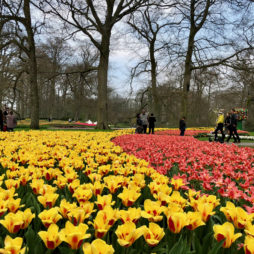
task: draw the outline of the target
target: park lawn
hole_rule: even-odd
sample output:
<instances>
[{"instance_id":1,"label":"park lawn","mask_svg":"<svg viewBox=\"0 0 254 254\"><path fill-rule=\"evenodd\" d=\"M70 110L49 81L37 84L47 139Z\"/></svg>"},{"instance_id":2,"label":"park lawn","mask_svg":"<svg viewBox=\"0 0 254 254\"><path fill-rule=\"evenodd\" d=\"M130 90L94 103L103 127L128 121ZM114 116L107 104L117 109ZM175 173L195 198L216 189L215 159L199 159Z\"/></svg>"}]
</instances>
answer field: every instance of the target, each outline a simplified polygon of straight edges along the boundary
<instances>
[{"instance_id":1,"label":"park lawn","mask_svg":"<svg viewBox=\"0 0 254 254\"><path fill-rule=\"evenodd\" d=\"M195 138L201 141L209 141L209 137L197 137L199 138ZM254 143L254 140L241 139L242 142L247 143ZM231 138L230 142L233 142L234 140L235 139ZM215 137L211 137L213 141L214 138Z\"/></svg>"}]
</instances>

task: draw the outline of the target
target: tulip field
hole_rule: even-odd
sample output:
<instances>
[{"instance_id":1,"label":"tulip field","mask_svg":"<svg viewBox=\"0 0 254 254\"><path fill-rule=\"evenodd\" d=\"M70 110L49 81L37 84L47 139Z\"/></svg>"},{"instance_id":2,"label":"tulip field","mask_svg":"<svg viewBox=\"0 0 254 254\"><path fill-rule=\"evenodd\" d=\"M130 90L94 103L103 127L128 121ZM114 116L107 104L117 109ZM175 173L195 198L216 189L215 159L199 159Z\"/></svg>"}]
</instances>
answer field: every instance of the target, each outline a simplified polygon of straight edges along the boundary
<instances>
[{"instance_id":1,"label":"tulip field","mask_svg":"<svg viewBox=\"0 0 254 254\"><path fill-rule=\"evenodd\" d=\"M179 254L194 253L201 254L254 253L254 225L252 224L254 216L254 150L250 148L240 148L234 145L198 141L191 136L179 137L179 133L170 135L161 131L156 135L132 135L133 130L120 130L115 132L35 131L8 133L4 132L0 133L0 253L11 254L27 253L36 254L52 253L117 254L147 253L168 254Z\"/></svg>"}]
</instances>

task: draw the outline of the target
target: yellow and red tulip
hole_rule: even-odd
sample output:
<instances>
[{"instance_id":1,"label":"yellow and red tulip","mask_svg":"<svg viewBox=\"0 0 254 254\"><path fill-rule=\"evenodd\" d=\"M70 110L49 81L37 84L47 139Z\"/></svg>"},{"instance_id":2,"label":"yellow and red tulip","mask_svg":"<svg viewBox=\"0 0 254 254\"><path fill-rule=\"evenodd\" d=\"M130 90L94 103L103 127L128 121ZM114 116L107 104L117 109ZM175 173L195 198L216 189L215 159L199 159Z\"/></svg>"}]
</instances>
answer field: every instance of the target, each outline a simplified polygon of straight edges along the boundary
<instances>
[{"instance_id":1,"label":"yellow and red tulip","mask_svg":"<svg viewBox=\"0 0 254 254\"><path fill-rule=\"evenodd\" d=\"M104 241L100 239L95 239L91 244L89 243L84 243L83 248L83 250L84 254L101 254L99 253L108 254L113 254L114 252L114 247L113 249L112 245L109 245Z\"/></svg>"},{"instance_id":2,"label":"yellow and red tulip","mask_svg":"<svg viewBox=\"0 0 254 254\"><path fill-rule=\"evenodd\" d=\"M78 226L74 226L71 222L67 221L64 229L61 230L59 236L60 236L60 240L65 242L69 244L70 248L76 250L80 248L83 242L83 240L88 238L92 235L88 234L86 234L87 229L88 231L88 226L85 224L80 223Z\"/></svg>"},{"instance_id":3,"label":"yellow and red tulip","mask_svg":"<svg viewBox=\"0 0 254 254\"><path fill-rule=\"evenodd\" d=\"M214 234L215 239L219 242L221 241L225 241L223 243L223 248L229 248L236 239L242 236L242 234L240 233L234 234L234 228L233 224L229 222L226 222L222 225L215 225L213 226Z\"/></svg>"},{"instance_id":4,"label":"yellow and red tulip","mask_svg":"<svg viewBox=\"0 0 254 254\"><path fill-rule=\"evenodd\" d=\"M59 233L59 229L57 225L55 224L51 224L48 229L47 231L42 231L38 232L38 234L43 241L45 245L48 249L54 249L60 245L62 241L60 240Z\"/></svg>"},{"instance_id":5,"label":"yellow and red tulip","mask_svg":"<svg viewBox=\"0 0 254 254\"><path fill-rule=\"evenodd\" d=\"M158 225L154 223L149 223L149 228L146 228L146 231L144 233L144 238L146 242L147 242L149 246L153 247L159 244L160 240L161 241L165 234L164 230Z\"/></svg>"},{"instance_id":6,"label":"yellow and red tulip","mask_svg":"<svg viewBox=\"0 0 254 254\"><path fill-rule=\"evenodd\" d=\"M124 224L119 226L118 227L115 232L118 238L117 240L120 245L124 247L129 247L140 237L144 234L146 230L146 226L141 226L140 228L136 228L136 227L135 223L131 222L128 222Z\"/></svg>"},{"instance_id":7,"label":"yellow and red tulip","mask_svg":"<svg viewBox=\"0 0 254 254\"><path fill-rule=\"evenodd\" d=\"M123 192L119 194L118 193L118 197L122 200L122 203L127 207L132 206L135 202L140 196L141 194L132 189L130 189L124 188Z\"/></svg>"},{"instance_id":8,"label":"yellow and red tulip","mask_svg":"<svg viewBox=\"0 0 254 254\"><path fill-rule=\"evenodd\" d=\"M4 244L4 249L0 249L0 253L9 254L24 254L26 250L25 246L22 250L23 239L21 237L17 237L13 239L8 235L5 237Z\"/></svg>"}]
</instances>

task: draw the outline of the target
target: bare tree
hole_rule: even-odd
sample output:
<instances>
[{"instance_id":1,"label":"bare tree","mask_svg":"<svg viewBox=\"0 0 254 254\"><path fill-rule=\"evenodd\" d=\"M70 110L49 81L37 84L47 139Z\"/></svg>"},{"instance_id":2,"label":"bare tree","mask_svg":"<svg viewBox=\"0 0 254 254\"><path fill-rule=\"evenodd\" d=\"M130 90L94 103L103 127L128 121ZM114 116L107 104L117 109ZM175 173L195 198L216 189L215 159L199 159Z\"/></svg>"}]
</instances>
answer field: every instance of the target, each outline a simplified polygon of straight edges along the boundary
<instances>
[{"instance_id":1,"label":"bare tree","mask_svg":"<svg viewBox=\"0 0 254 254\"><path fill-rule=\"evenodd\" d=\"M235 59L236 56L247 49L251 48L253 46L246 44L240 44L233 38L232 33L225 33L229 26L233 26L233 21L227 18L227 11L231 8L230 4L235 5L234 1L210 0L192 0L188 1L182 0L176 5L176 15L181 15L184 19L182 23L183 24L179 31L184 31L188 30L188 40L186 46L186 50L184 56L184 65L185 63L184 71L183 90L181 111L183 115L187 115L188 101L188 96L190 89L192 74L193 71L197 69L207 68L220 65L226 63L230 60ZM243 8L241 5L241 13L243 13ZM230 52L227 54L224 52Z\"/></svg>"},{"instance_id":2,"label":"bare tree","mask_svg":"<svg viewBox=\"0 0 254 254\"><path fill-rule=\"evenodd\" d=\"M75 29L74 33L81 32L88 37L100 53L100 57L98 69L98 100L97 115L98 121L97 128L104 129L108 129L108 121L107 116L108 112L108 97L107 92L108 72L110 48L110 42L113 26L126 16L135 11L142 6L146 4L149 0L121 0L115 1L101 0L95 1L89 0L83 1L79 0L75 1L69 0L47 0L39 2L38 7L44 11L51 13Z\"/></svg>"},{"instance_id":3,"label":"bare tree","mask_svg":"<svg viewBox=\"0 0 254 254\"><path fill-rule=\"evenodd\" d=\"M39 129L39 100L37 80L37 70L36 47L34 37L37 27L33 27L31 16L31 0L14 1L8 0L3 0L0 18L0 28L1 36L9 37L7 41L1 45L1 49L11 44L14 44L21 49L26 56L28 60L28 68L30 88L30 97L31 119L31 123L30 127L33 129ZM8 25L12 28L8 29L7 25ZM7 29L3 29L7 27Z\"/></svg>"},{"instance_id":4,"label":"bare tree","mask_svg":"<svg viewBox=\"0 0 254 254\"><path fill-rule=\"evenodd\" d=\"M151 81L152 107L153 110L157 118L157 122L160 122L160 101L158 96L157 87L158 63L158 54L169 45L163 40L163 36L159 33L167 33L166 27L175 25L178 23L171 22L167 19L168 13L163 12L163 10L158 6L147 6L146 8L138 11L131 15L128 21L128 23L136 33L138 38L148 49L148 56L136 65L132 70L131 79L137 75L146 72L150 73Z\"/></svg>"}]
</instances>

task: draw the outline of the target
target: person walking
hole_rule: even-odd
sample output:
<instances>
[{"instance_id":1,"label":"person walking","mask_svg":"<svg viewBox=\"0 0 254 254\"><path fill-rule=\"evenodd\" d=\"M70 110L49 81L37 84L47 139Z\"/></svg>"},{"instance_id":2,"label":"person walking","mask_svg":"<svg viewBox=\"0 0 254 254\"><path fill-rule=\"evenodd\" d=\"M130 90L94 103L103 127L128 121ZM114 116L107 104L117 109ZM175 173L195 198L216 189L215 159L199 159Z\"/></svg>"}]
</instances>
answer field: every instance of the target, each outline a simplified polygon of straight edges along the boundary
<instances>
[{"instance_id":1,"label":"person walking","mask_svg":"<svg viewBox=\"0 0 254 254\"><path fill-rule=\"evenodd\" d=\"M234 140L234 143L240 143L240 139L238 134L237 131L237 116L234 108L233 110L232 108L231 113L230 122L229 129L230 133L228 138L227 141L228 143L232 136L233 136Z\"/></svg>"},{"instance_id":2,"label":"person walking","mask_svg":"<svg viewBox=\"0 0 254 254\"><path fill-rule=\"evenodd\" d=\"M156 118L155 118L153 113L152 112L148 119L149 125L149 134L151 134L151 131L153 135L154 134L154 130L155 126Z\"/></svg>"},{"instance_id":3,"label":"person walking","mask_svg":"<svg viewBox=\"0 0 254 254\"><path fill-rule=\"evenodd\" d=\"M15 127L16 127L17 123L16 117L13 115L13 111L10 111L8 115L6 117L7 127L7 131L12 132L13 132Z\"/></svg>"},{"instance_id":4,"label":"person walking","mask_svg":"<svg viewBox=\"0 0 254 254\"><path fill-rule=\"evenodd\" d=\"M221 110L218 114L218 117L216 121L217 126L215 130L215 136L214 141L218 141L217 137L218 133L218 131L220 131L222 135L222 144L224 141L225 135L223 130L224 124L224 115L222 111Z\"/></svg>"},{"instance_id":5,"label":"person walking","mask_svg":"<svg viewBox=\"0 0 254 254\"><path fill-rule=\"evenodd\" d=\"M226 115L225 122L224 120L225 130L226 134L229 134L229 128L231 120L231 115L229 111Z\"/></svg>"},{"instance_id":6,"label":"person walking","mask_svg":"<svg viewBox=\"0 0 254 254\"><path fill-rule=\"evenodd\" d=\"M179 122L180 136L184 136L185 130L186 130L186 126L185 117L182 117Z\"/></svg>"},{"instance_id":7,"label":"person walking","mask_svg":"<svg viewBox=\"0 0 254 254\"><path fill-rule=\"evenodd\" d=\"M143 108L141 115L140 113L140 118L142 122L142 125L144 134L148 133L147 132L148 120L148 113L146 113L146 112Z\"/></svg>"},{"instance_id":8,"label":"person walking","mask_svg":"<svg viewBox=\"0 0 254 254\"><path fill-rule=\"evenodd\" d=\"M3 112L0 108L0 125L1 131L3 131L4 123L4 119Z\"/></svg>"}]
</instances>

